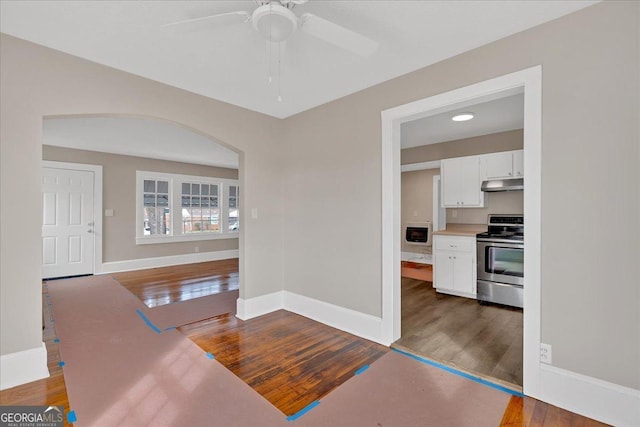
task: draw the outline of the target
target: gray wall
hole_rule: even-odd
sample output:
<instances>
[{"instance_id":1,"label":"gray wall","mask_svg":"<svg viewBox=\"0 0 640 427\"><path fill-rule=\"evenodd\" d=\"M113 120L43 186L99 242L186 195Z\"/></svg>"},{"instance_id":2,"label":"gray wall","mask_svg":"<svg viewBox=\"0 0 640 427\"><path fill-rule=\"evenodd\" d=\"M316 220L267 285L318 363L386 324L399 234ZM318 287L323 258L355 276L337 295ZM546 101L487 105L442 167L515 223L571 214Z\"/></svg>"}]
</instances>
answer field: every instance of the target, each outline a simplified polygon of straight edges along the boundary
<instances>
[{"instance_id":1,"label":"gray wall","mask_svg":"<svg viewBox=\"0 0 640 427\"><path fill-rule=\"evenodd\" d=\"M639 101L638 2L603 2L591 7L289 118L286 123L285 236L285 289L375 316L381 315L381 146L380 111L529 67L542 64L542 192L541 325L542 341L553 345L554 366L634 388L640 388L639 249L640 210L638 133Z\"/></svg>"},{"instance_id":2,"label":"gray wall","mask_svg":"<svg viewBox=\"0 0 640 427\"><path fill-rule=\"evenodd\" d=\"M440 174L440 169L423 170L404 172L401 175L401 224L402 230L406 227L407 223L416 222L433 221L433 177ZM428 247L408 244L404 241L404 231L400 231L403 238L401 245L401 250L408 252L424 253L428 252Z\"/></svg>"},{"instance_id":3,"label":"gray wall","mask_svg":"<svg viewBox=\"0 0 640 427\"><path fill-rule=\"evenodd\" d=\"M41 280L41 227L16 227L19 223L41 224L41 192L42 138L43 117L74 116L81 114L148 117L179 123L239 152L240 162L241 205L246 207L241 213L242 232L240 236L240 294L242 298L251 298L281 290L283 282L283 220L281 143L283 122L279 120L126 73L2 34L0 38L0 122L0 177L2 185L0 196L0 351L2 355L42 347ZM257 208L258 218L245 217L242 212Z\"/></svg>"},{"instance_id":4,"label":"gray wall","mask_svg":"<svg viewBox=\"0 0 640 427\"><path fill-rule=\"evenodd\" d=\"M638 287L640 248L640 196L638 164L639 70L638 34L639 2L603 2L568 16L452 58L290 118L280 121L2 35L0 41L1 129L0 262L0 343L2 355L41 346L40 229L15 227L18 222L40 223L40 185L42 117L51 115L102 114L142 115L182 123L241 151L240 175L245 209L259 208L259 219L244 221L241 239L241 297L249 298L284 289L379 317L381 309L381 182L380 111L538 64L543 65L542 194L541 340L553 345L555 366L626 386L640 388L640 297Z\"/></svg>"},{"instance_id":5,"label":"gray wall","mask_svg":"<svg viewBox=\"0 0 640 427\"><path fill-rule=\"evenodd\" d=\"M401 164L407 164L425 162L450 158L460 157L506 151L523 149L523 129L515 130L468 138L403 149L401 151Z\"/></svg>"},{"instance_id":6,"label":"gray wall","mask_svg":"<svg viewBox=\"0 0 640 427\"><path fill-rule=\"evenodd\" d=\"M112 217L103 217L103 262L107 262L138 259L194 253L196 245L200 252L209 252L238 249L238 238L155 244L136 245L136 171L138 170L230 179L238 179L238 173L236 169L223 168L113 154L43 145L43 159L57 161L99 165L103 165L103 209L113 209L116 214Z\"/></svg>"},{"instance_id":7,"label":"gray wall","mask_svg":"<svg viewBox=\"0 0 640 427\"><path fill-rule=\"evenodd\" d=\"M515 191L513 192L506 192L486 193L485 208L474 208L454 209L450 208L446 209L447 217L447 224L486 224L489 214L524 214L524 206L523 202L524 194L522 191Z\"/></svg>"}]
</instances>

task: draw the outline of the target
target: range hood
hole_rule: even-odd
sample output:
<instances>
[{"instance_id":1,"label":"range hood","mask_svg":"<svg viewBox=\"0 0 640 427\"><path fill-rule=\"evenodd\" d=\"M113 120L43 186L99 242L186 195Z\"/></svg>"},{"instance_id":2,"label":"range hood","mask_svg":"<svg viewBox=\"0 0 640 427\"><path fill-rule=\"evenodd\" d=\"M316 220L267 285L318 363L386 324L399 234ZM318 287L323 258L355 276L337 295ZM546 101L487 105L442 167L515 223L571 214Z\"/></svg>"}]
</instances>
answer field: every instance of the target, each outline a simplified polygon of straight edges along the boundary
<instances>
[{"instance_id":1,"label":"range hood","mask_svg":"<svg viewBox=\"0 0 640 427\"><path fill-rule=\"evenodd\" d=\"M485 192L517 191L521 191L524 190L524 178L513 178L511 179L503 179L489 180L483 181L481 186L481 190Z\"/></svg>"}]
</instances>

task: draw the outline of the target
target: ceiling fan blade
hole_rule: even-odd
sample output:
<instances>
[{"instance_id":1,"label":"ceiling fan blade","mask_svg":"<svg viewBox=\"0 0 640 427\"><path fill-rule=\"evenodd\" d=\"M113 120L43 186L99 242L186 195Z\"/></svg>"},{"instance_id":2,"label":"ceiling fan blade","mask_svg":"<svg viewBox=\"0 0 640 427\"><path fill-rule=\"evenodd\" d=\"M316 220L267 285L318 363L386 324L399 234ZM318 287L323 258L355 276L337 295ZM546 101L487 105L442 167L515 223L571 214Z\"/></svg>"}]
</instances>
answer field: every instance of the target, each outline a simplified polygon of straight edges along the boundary
<instances>
[{"instance_id":1,"label":"ceiling fan blade","mask_svg":"<svg viewBox=\"0 0 640 427\"><path fill-rule=\"evenodd\" d=\"M162 25L164 27L168 27L180 25L193 23L202 21L225 17L226 16L231 16L235 15L244 17L246 21L250 20L251 16L248 12L244 11L237 11L233 12L225 13L196 18L184 20L177 21L169 23Z\"/></svg>"},{"instance_id":2,"label":"ceiling fan blade","mask_svg":"<svg viewBox=\"0 0 640 427\"><path fill-rule=\"evenodd\" d=\"M375 52L379 43L351 30L345 28L334 23L309 13L305 13L299 17L299 28L304 32L339 47L361 56L370 56Z\"/></svg>"}]
</instances>

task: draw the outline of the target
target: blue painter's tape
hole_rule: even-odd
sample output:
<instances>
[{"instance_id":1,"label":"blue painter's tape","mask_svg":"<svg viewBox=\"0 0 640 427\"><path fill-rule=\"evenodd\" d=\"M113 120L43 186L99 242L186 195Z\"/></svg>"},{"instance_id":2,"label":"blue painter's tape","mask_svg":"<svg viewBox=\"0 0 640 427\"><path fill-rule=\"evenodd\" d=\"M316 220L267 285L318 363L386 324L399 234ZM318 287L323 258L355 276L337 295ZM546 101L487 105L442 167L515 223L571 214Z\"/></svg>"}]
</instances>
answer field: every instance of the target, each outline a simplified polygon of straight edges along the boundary
<instances>
[{"instance_id":1,"label":"blue painter's tape","mask_svg":"<svg viewBox=\"0 0 640 427\"><path fill-rule=\"evenodd\" d=\"M146 316L140 309L136 309L136 312L149 327L157 333L161 333L162 331L149 320Z\"/></svg>"},{"instance_id":2,"label":"blue painter's tape","mask_svg":"<svg viewBox=\"0 0 640 427\"><path fill-rule=\"evenodd\" d=\"M355 371L355 375L359 375L368 369L370 365L367 364L367 365L362 366L362 367Z\"/></svg>"},{"instance_id":3,"label":"blue painter's tape","mask_svg":"<svg viewBox=\"0 0 640 427\"><path fill-rule=\"evenodd\" d=\"M287 417L287 421L294 421L301 417L301 416L305 414L315 407L321 403L317 400L311 403L296 413Z\"/></svg>"},{"instance_id":4,"label":"blue painter's tape","mask_svg":"<svg viewBox=\"0 0 640 427\"><path fill-rule=\"evenodd\" d=\"M60 361L58 364L59 367L63 367L65 366L65 362L64 361Z\"/></svg>"},{"instance_id":5,"label":"blue painter's tape","mask_svg":"<svg viewBox=\"0 0 640 427\"><path fill-rule=\"evenodd\" d=\"M59 343L60 341L60 339L59 338L55 338L54 341L54 343Z\"/></svg>"},{"instance_id":6,"label":"blue painter's tape","mask_svg":"<svg viewBox=\"0 0 640 427\"><path fill-rule=\"evenodd\" d=\"M175 326L170 326L172 327L165 328L164 331L167 331L177 329Z\"/></svg>"},{"instance_id":7,"label":"blue painter's tape","mask_svg":"<svg viewBox=\"0 0 640 427\"><path fill-rule=\"evenodd\" d=\"M206 356L209 358L213 360L214 358L215 360L215 356L212 353L208 352L207 351Z\"/></svg>"},{"instance_id":8,"label":"blue painter's tape","mask_svg":"<svg viewBox=\"0 0 640 427\"><path fill-rule=\"evenodd\" d=\"M515 396L524 397L524 394L518 392L478 377L467 373L422 357L394 348L391 350L421 362L459 376L510 394Z\"/></svg>"},{"instance_id":9,"label":"blue painter's tape","mask_svg":"<svg viewBox=\"0 0 640 427\"><path fill-rule=\"evenodd\" d=\"M67 421L70 423L74 423L77 421L77 417L75 411L71 411L67 413Z\"/></svg>"}]
</instances>

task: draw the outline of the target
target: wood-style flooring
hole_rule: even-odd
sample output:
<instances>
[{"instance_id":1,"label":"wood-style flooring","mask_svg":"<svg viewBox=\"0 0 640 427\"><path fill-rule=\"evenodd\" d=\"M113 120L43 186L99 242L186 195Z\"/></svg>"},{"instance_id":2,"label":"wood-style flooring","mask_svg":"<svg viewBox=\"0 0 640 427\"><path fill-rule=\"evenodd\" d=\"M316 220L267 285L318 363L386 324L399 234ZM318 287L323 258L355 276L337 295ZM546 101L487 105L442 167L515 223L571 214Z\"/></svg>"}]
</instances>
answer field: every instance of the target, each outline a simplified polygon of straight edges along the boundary
<instances>
[{"instance_id":1,"label":"wood-style flooring","mask_svg":"<svg viewBox=\"0 0 640 427\"><path fill-rule=\"evenodd\" d=\"M493 305L480 305L476 300L437 293L430 282L406 278L402 278L401 300L402 308L402 325L401 338L392 345L439 362L485 377L509 387L522 390L523 322L522 310Z\"/></svg>"},{"instance_id":2,"label":"wood-style flooring","mask_svg":"<svg viewBox=\"0 0 640 427\"><path fill-rule=\"evenodd\" d=\"M606 427L608 425L545 403L529 397L524 398L513 396L510 400L500 425L500 427Z\"/></svg>"},{"instance_id":3,"label":"wood-style flooring","mask_svg":"<svg viewBox=\"0 0 640 427\"><path fill-rule=\"evenodd\" d=\"M280 310L248 321L241 321L231 314L180 327L181 331L207 352L211 352L216 359L268 400L286 415L292 415L327 394L353 376L358 369L373 362L387 352L388 348L284 310Z\"/></svg>"},{"instance_id":4,"label":"wood-style flooring","mask_svg":"<svg viewBox=\"0 0 640 427\"><path fill-rule=\"evenodd\" d=\"M60 359L58 345L55 341L55 332L53 318L49 304L49 300L45 285L43 283L43 293L42 297L43 305L43 319L44 323L43 338L47 351L49 376L48 378L32 382L19 386L0 391L0 405L34 405L63 406L65 415L70 409L62 368L58 366ZM65 418L64 422L66 427L70 425Z\"/></svg>"},{"instance_id":5,"label":"wood-style flooring","mask_svg":"<svg viewBox=\"0 0 640 427\"><path fill-rule=\"evenodd\" d=\"M284 312L278 312L244 322L230 316L202 321L181 329L197 343L215 354L217 360L241 373L253 387L259 387L265 381L280 376L281 386L271 391L269 399L286 413L301 404L300 396L305 396L309 390L321 396L319 389L331 389L326 385L337 380L327 375L316 375L317 366L329 366L336 377L348 378L355 369L378 357L378 352L388 350L356 337L343 337L341 331L332 338L325 338L337 333L334 329L299 316ZM47 347L50 377L12 388L0 391L0 405L63 405L66 413L70 408L62 369L58 367L59 357L58 346L54 341L55 333L45 288L42 301L45 324L43 339ZM593 427L606 425L531 398L512 397L502 420L501 427L557 426L561 427L578 426ZM196 271L200 266L193 265L184 269L184 280L189 280L189 271ZM322 347L333 347L340 350L330 351L326 349L312 356L315 346ZM293 383L297 384L298 389L294 391ZM292 357L297 352L301 357ZM291 381L284 381L288 375Z\"/></svg>"},{"instance_id":6,"label":"wood-style flooring","mask_svg":"<svg viewBox=\"0 0 640 427\"><path fill-rule=\"evenodd\" d=\"M111 274L114 278L135 295L149 308L219 293L231 290L237 290L239 286L239 265L238 258L198 263L125 272Z\"/></svg>"}]
</instances>

